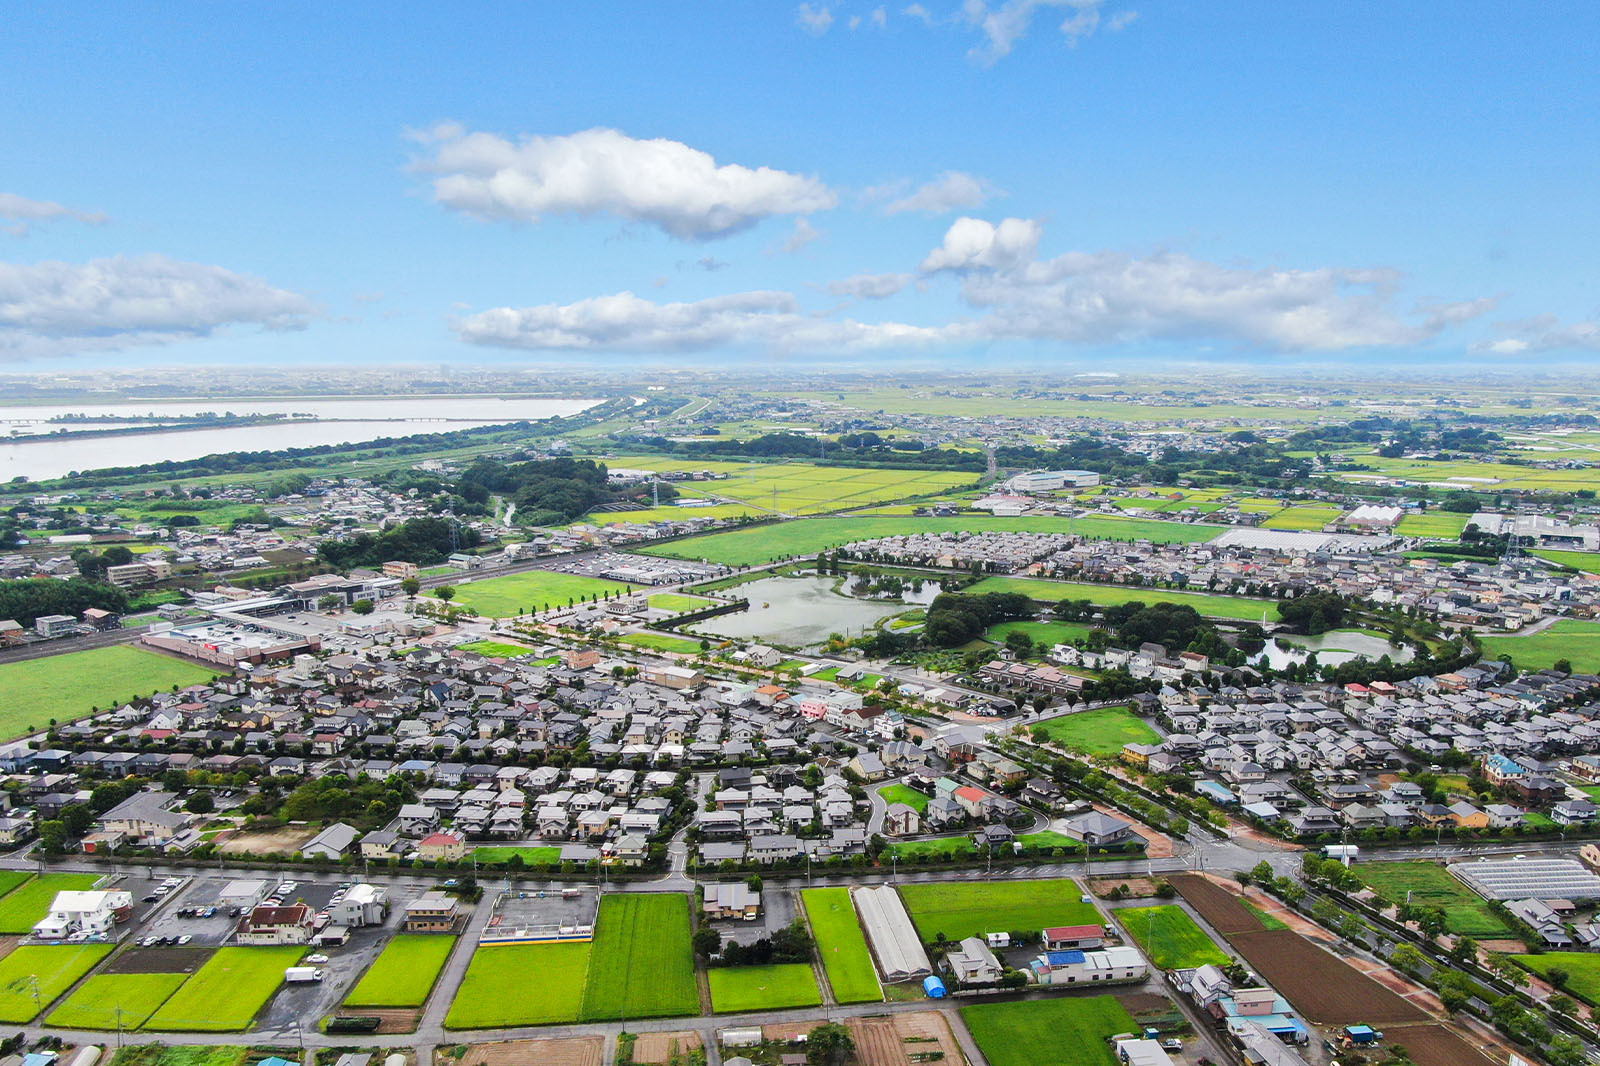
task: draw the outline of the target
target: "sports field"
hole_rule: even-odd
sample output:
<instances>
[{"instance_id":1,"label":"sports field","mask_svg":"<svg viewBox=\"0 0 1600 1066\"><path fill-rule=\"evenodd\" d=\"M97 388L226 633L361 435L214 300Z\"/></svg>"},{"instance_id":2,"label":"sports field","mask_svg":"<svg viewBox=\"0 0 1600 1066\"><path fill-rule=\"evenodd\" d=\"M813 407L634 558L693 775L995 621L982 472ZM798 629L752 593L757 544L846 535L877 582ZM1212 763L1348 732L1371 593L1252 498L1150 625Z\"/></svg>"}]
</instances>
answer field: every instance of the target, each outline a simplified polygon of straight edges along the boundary
<instances>
[{"instance_id":1,"label":"sports field","mask_svg":"<svg viewBox=\"0 0 1600 1066\"><path fill-rule=\"evenodd\" d=\"M109 943L76 945L20 946L0 960L0 1022L22 1024L32 1020L114 949Z\"/></svg>"},{"instance_id":2,"label":"sports field","mask_svg":"<svg viewBox=\"0 0 1600 1066\"><path fill-rule=\"evenodd\" d=\"M1198 925L1179 905L1158 905L1147 907L1119 909L1113 913L1156 967L1163 970L1196 968L1208 964L1227 966L1231 959Z\"/></svg>"},{"instance_id":3,"label":"sports field","mask_svg":"<svg viewBox=\"0 0 1600 1066\"><path fill-rule=\"evenodd\" d=\"M1087 637L1091 631L1091 626L1076 623L1041 621L1011 621L992 626L985 633L985 639L1002 644L1012 632L1025 632L1032 640L1036 648L1047 650L1056 644L1071 643Z\"/></svg>"},{"instance_id":4,"label":"sports field","mask_svg":"<svg viewBox=\"0 0 1600 1066\"><path fill-rule=\"evenodd\" d=\"M688 896L677 894L611 894L601 900L592 955L605 965L591 968L583 996L581 1017L584 1022L697 1014L701 1011L692 953Z\"/></svg>"},{"instance_id":5,"label":"sports field","mask_svg":"<svg viewBox=\"0 0 1600 1066\"><path fill-rule=\"evenodd\" d=\"M481 846L473 849L473 855L479 863L492 863L509 861L514 855L520 855L526 864L546 864L559 861L561 848L553 846Z\"/></svg>"},{"instance_id":6,"label":"sports field","mask_svg":"<svg viewBox=\"0 0 1600 1066\"><path fill-rule=\"evenodd\" d=\"M92 889L100 877L94 874L71 874L58 873L43 875L29 879L0 899L0 934L24 934L30 932L35 923L46 917L57 893L62 891Z\"/></svg>"},{"instance_id":7,"label":"sports field","mask_svg":"<svg viewBox=\"0 0 1600 1066\"><path fill-rule=\"evenodd\" d=\"M534 650L523 646L490 640L481 640L458 645L458 650L472 652L489 657L502 658L513 658L529 654Z\"/></svg>"},{"instance_id":8,"label":"sports field","mask_svg":"<svg viewBox=\"0 0 1600 1066\"><path fill-rule=\"evenodd\" d=\"M1121 1066L1108 1040L1115 1034L1140 1032L1132 1016L1110 995L1087 998L1056 998L961 1007L960 1015L991 1066L1035 1066L1042 1062L1070 1063L1074 1066ZM1044 1049L1061 1049L1056 1054Z\"/></svg>"},{"instance_id":9,"label":"sports field","mask_svg":"<svg viewBox=\"0 0 1600 1066\"><path fill-rule=\"evenodd\" d=\"M222 947L172 995L148 1020L145 1027L152 1030L205 1032L245 1030L283 983L285 968L296 964L305 951L302 947Z\"/></svg>"},{"instance_id":10,"label":"sports field","mask_svg":"<svg viewBox=\"0 0 1600 1066\"><path fill-rule=\"evenodd\" d=\"M872 1002L881 1000L883 996L876 969L846 887L803 890L802 897L808 920L835 999L841 1003Z\"/></svg>"},{"instance_id":11,"label":"sports field","mask_svg":"<svg viewBox=\"0 0 1600 1066\"><path fill-rule=\"evenodd\" d=\"M1393 904L1405 903L1409 894L1412 904L1440 908L1445 912L1447 932L1483 939L1512 936L1510 928L1490 911L1487 902L1438 864L1426 862L1359 862L1349 868L1379 896Z\"/></svg>"},{"instance_id":12,"label":"sports field","mask_svg":"<svg viewBox=\"0 0 1600 1066\"><path fill-rule=\"evenodd\" d=\"M723 1013L819 1006L821 1002L821 994L811 965L804 963L714 968L707 971L714 1012Z\"/></svg>"},{"instance_id":13,"label":"sports field","mask_svg":"<svg viewBox=\"0 0 1600 1066\"><path fill-rule=\"evenodd\" d=\"M456 941L455 936L432 934L400 934L391 940L344 1000L347 1007L418 1007L425 1002Z\"/></svg>"},{"instance_id":14,"label":"sports field","mask_svg":"<svg viewBox=\"0 0 1600 1066\"><path fill-rule=\"evenodd\" d=\"M590 943L555 943L551 944L510 944L479 947L474 954L445 1020L447 1029L482 1029L577 1022L589 971ZM517 994L506 994L513 987Z\"/></svg>"},{"instance_id":15,"label":"sports field","mask_svg":"<svg viewBox=\"0 0 1600 1066\"><path fill-rule=\"evenodd\" d=\"M627 634L619 638L620 642L645 649L695 655L701 651L700 640L663 634L642 632Z\"/></svg>"},{"instance_id":16,"label":"sports field","mask_svg":"<svg viewBox=\"0 0 1600 1066\"><path fill-rule=\"evenodd\" d=\"M1557 660L1568 659L1575 671L1589 673L1600 671L1600 623L1563 618L1541 632L1524 636L1512 635L1480 638L1485 656L1489 658L1510 658L1519 669L1538 669L1551 667Z\"/></svg>"},{"instance_id":17,"label":"sports field","mask_svg":"<svg viewBox=\"0 0 1600 1066\"><path fill-rule=\"evenodd\" d=\"M89 978L47 1018L47 1023L53 1026L97 1030L138 1029L184 982L189 975L180 973L124 973L97 975Z\"/></svg>"},{"instance_id":18,"label":"sports field","mask_svg":"<svg viewBox=\"0 0 1600 1066\"><path fill-rule=\"evenodd\" d=\"M899 783L880 787L877 793L889 804L902 803L912 807L920 814L925 811L931 799L930 795Z\"/></svg>"},{"instance_id":19,"label":"sports field","mask_svg":"<svg viewBox=\"0 0 1600 1066\"><path fill-rule=\"evenodd\" d=\"M1056 926L1100 924L1104 921L1094 904L1081 902L1082 893L1076 882L1068 879L981 883L921 883L901 885L900 893L924 942L934 942L941 932L949 941L992 932L1041 929Z\"/></svg>"},{"instance_id":20,"label":"sports field","mask_svg":"<svg viewBox=\"0 0 1600 1066\"><path fill-rule=\"evenodd\" d=\"M465 607L484 617L510 617L527 612L566 606L570 603L627 591L629 586L614 581L549 571L537 570L455 585L454 605ZM434 596L436 592L431 591L425 595Z\"/></svg>"},{"instance_id":21,"label":"sports field","mask_svg":"<svg viewBox=\"0 0 1600 1066\"><path fill-rule=\"evenodd\" d=\"M1408 536L1434 537L1453 540L1459 538L1470 516L1466 514L1443 511L1432 511L1422 514L1409 514L1402 517L1396 528L1397 533Z\"/></svg>"},{"instance_id":22,"label":"sports field","mask_svg":"<svg viewBox=\"0 0 1600 1066\"><path fill-rule=\"evenodd\" d=\"M1043 728L1051 740L1065 748L1093 755L1116 755L1129 743L1147 744L1160 742L1160 735L1146 722L1125 708L1107 707L1064 715L1038 723L1038 728Z\"/></svg>"},{"instance_id":23,"label":"sports field","mask_svg":"<svg viewBox=\"0 0 1600 1066\"><path fill-rule=\"evenodd\" d=\"M1592 1005L1600 1005L1600 955L1586 952L1552 951L1539 954L1528 954L1511 956L1519 965L1545 978L1553 968L1567 971L1568 977L1562 988L1571 995Z\"/></svg>"},{"instance_id":24,"label":"sports field","mask_svg":"<svg viewBox=\"0 0 1600 1066\"><path fill-rule=\"evenodd\" d=\"M1052 516L993 517L986 515L942 517L874 516L805 519L704 535L638 549L647 554L740 566L760 564L791 556L807 556L855 541L899 534L953 531L1023 531L1075 533L1092 538L1124 540L1148 539L1159 542L1192 543L1210 540L1224 530L1217 526L1109 517L1068 518Z\"/></svg>"},{"instance_id":25,"label":"sports field","mask_svg":"<svg viewBox=\"0 0 1600 1066\"><path fill-rule=\"evenodd\" d=\"M189 662L133 647L118 645L0 665L0 741L46 728L52 720L63 723L91 713L94 707L104 708L157 692L204 682L219 676L218 672Z\"/></svg>"},{"instance_id":26,"label":"sports field","mask_svg":"<svg viewBox=\"0 0 1600 1066\"><path fill-rule=\"evenodd\" d=\"M1000 593L1022 593L1038 601L1085 600L1098 605L1111 606L1134 602L1190 605L1202 615L1245 621L1261 621L1264 615L1269 619L1276 618L1276 603L1268 600L1132 586L1054 581L1040 579L993 576L982 579L964 590L967 594Z\"/></svg>"},{"instance_id":27,"label":"sports field","mask_svg":"<svg viewBox=\"0 0 1600 1066\"><path fill-rule=\"evenodd\" d=\"M678 613L703 609L715 605L717 601L704 597L674 593L658 593L648 597L647 606L653 609Z\"/></svg>"}]
</instances>

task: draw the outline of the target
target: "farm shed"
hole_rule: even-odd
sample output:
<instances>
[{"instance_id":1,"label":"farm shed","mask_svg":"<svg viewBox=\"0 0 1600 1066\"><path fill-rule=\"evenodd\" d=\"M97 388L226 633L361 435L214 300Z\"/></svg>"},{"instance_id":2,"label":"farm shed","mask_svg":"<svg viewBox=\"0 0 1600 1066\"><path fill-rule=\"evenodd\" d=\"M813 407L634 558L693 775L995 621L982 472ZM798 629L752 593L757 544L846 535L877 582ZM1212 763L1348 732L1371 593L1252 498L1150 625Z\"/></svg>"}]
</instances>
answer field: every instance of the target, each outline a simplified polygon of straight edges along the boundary
<instances>
[{"instance_id":1,"label":"farm shed","mask_svg":"<svg viewBox=\"0 0 1600 1066\"><path fill-rule=\"evenodd\" d=\"M888 885L853 889L851 894L862 925L885 979L892 982L929 975L931 968L921 941L896 890Z\"/></svg>"}]
</instances>

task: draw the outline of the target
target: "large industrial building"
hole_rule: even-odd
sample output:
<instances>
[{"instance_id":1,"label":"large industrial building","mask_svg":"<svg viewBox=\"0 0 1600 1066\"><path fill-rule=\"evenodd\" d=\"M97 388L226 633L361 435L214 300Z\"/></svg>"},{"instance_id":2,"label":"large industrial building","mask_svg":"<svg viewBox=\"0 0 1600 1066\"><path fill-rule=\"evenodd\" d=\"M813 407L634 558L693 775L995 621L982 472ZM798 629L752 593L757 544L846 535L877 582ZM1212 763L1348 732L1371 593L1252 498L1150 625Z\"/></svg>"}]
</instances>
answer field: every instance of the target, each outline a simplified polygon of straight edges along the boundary
<instances>
[{"instance_id":1,"label":"large industrial building","mask_svg":"<svg viewBox=\"0 0 1600 1066\"><path fill-rule=\"evenodd\" d=\"M1024 494L1053 492L1068 488L1080 488L1093 487L1100 484L1100 475L1096 472L1081 470L1037 470L1014 475L1003 484L1007 492Z\"/></svg>"}]
</instances>

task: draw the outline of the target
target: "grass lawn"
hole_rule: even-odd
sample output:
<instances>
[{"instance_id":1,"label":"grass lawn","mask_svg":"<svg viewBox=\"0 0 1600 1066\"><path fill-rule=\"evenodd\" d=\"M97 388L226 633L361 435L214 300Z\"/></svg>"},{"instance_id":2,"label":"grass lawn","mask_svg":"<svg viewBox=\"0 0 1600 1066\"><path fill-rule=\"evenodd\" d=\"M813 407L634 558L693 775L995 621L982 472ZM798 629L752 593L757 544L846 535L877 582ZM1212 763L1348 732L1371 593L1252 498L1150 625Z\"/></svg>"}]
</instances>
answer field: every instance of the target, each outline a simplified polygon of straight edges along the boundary
<instances>
[{"instance_id":1,"label":"grass lawn","mask_svg":"<svg viewBox=\"0 0 1600 1066\"><path fill-rule=\"evenodd\" d=\"M479 863L507 862L514 855L520 855L526 864L546 864L559 861L561 848L552 846L487 846L474 848L473 854Z\"/></svg>"},{"instance_id":2,"label":"grass lawn","mask_svg":"<svg viewBox=\"0 0 1600 1066\"><path fill-rule=\"evenodd\" d=\"M1531 554L1571 568L1591 573L1600 573L1600 553L1547 549L1537 549L1530 552Z\"/></svg>"},{"instance_id":3,"label":"grass lawn","mask_svg":"<svg viewBox=\"0 0 1600 1066\"><path fill-rule=\"evenodd\" d=\"M524 646L516 645L490 640L482 640L467 643L458 646L459 650L477 653L488 657L509 658L530 654L534 650Z\"/></svg>"},{"instance_id":4,"label":"grass lawn","mask_svg":"<svg viewBox=\"0 0 1600 1066\"><path fill-rule=\"evenodd\" d=\"M873 1002L881 1000L883 995L874 963L846 887L803 890L802 897L807 916L835 998L839 1003Z\"/></svg>"},{"instance_id":5,"label":"grass lawn","mask_svg":"<svg viewBox=\"0 0 1600 1066\"><path fill-rule=\"evenodd\" d=\"M740 967L720 967L707 970L714 1012L729 1013L797 1007L811 1007L821 1005L821 996L812 966L803 963Z\"/></svg>"},{"instance_id":6,"label":"grass lawn","mask_svg":"<svg viewBox=\"0 0 1600 1066\"><path fill-rule=\"evenodd\" d=\"M306 950L297 946L273 947L222 947L147 1020L146 1029L169 1031L236 1031L248 1028L255 1017L282 985L286 968L296 964Z\"/></svg>"},{"instance_id":7,"label":"grass lawn","mask_svg":"<svg viewBox=\"0 0 1600 1066\"><path fill-rule=\"evenodd\" d=\"M29 1022L112 951L113 946L108 944L50 946L21 946L0 960L0 1022L21 1024ZM38 998L36 1002L31 981L37 979Z\"/></svg>"},{"instance_id":8,"label":"grass lawn","mask_svg":"<svg viewBox=\"0 0 1600 1066\"><path fill-rule=\"evenodd\" d=\"M1053 879L988 883L923 883L903 885L900 891L918 931L926 943L935 941L940 932L951 941L985 933L1018 930L1037 930L1049 927L1103 923L1103 919L1094 904L1081 902L1081 888L1071 879Z\"/></svg>"},{"instance_id":9,"label":"grass lawn","mask_svg":"<svg viewBox=\"0 0 1600 1066\"><path fill-rule=\"evenodd\" d=\"M648 597L647 606L653 609L678 613L698 610L713 606L717 601L704 597L674 593L658 593Z\"/></svg>"},{"instance_id":10,"label":"grass lawn","mask_svg":"<svg viewBox=\"0 0 1600 1066\"><path fill-rule=\"evenodd\" d=\"M1216 526L1108 517L1068 518L1053 516L1027 516L1004 518L976 515L947 517L888 516L802 519L746 529L719 532L638 549L648 554L741 566L769 562L788 556L810 555L855 541L905 533L959 531L1070 532L1093 538L1126 540L1143 539L1173 543L1207 542L1224 530Z\"/></svg>"},{"instance_id":11,"label":"grass lawn","mask_svg":"<svg viewBox=\"0 0 1600 1066\"><path fill-rule=\"evenodd\" d=\"M1404 903L1409 891L1413 904L1443 908L1446 918L1446 928L1450 933L1478 938L1499 938L1513 935L1510 929L1490 911L1487 903L1441 865L1425 862L1360 862L1349 868L1378 895L1392 903Z\"/></svg>"},{"instance_id":12,"label":"grass lawn","mask_svg":"<svg viewBox=\"0 0 1600 1066\"><path fill-rule=\"evenodd\" d=\"M0 899L0 934L22 934L30 932L34 924L46 916L57 893L61 891L92 889L100 878L94 874L46 874L27 881Z\"/></svg>"},{"instance_id":13,"label":"grass lawn","mask_svg":"<svg viewBox=\"0 0 1600 1066\"><path fill-rule=\"evenodd\" d=\"M1126 708L1108 707L1065 715L1038 723L1037 728L1043 728L1051 741L1065 748L1094 755L1116 755L1129 743L1158 743L1161 737L1149 724Z\"/></svg>"},{"instance_id":14,"label":"grass lawn","mask_svg":"<svg viewBox=\"0 0 1600 1066\"><path fill-rule=\"evenodd\" d=\"M927 794L901 784L893 784L878 788L878 792L888 804L902 803L914 808L920 814L924 813L931 799Z\"/></svg>"},{"instance_id":15,"label":"grass lawn","mask_svg":"<svg viewBox=\"0 0 1600 1066\"><path fill-rule=\"evenodd\" d=\"M1119 1066L1118 1059L1107 1040L1112 1034L1140 1031L1131 1015L1110 995L1087 998L1056 998L960 1007L960 1015L991 1066L1035 1066L1042 1062L1069 1062L1074 1066ZM1044 1049L1058 1049L1054 1055Z\"/></svg>"},{"instance_id":16,"label":"grass lawn","mask_svg":"<svg viewBox=\"0 0 1600 1066\"><path fill-rule=\"evenodd\" d=\"M578 1018L588 975L591 943L575 943L495 945L477 948L444 1023L450 1029L498 1028L575 1022Z\"/></svg>"},{"instance_id":17,"label":"grass lawn","mask_svg":"<svg viewBox=\"0 0 1600 1066\"><path fill-rule=\"evenodd\" d=\"M107 708L133 698L146 697L157 691L205 682L219 676L218 672L195 664L130 646L113 646L0 665L0 739L10 739L47 726L51 718L63 723L91 713L93 707Z\"/></svg>"},{"instance_id":18,"label":"grass lawn","mask_svg":"<svg viewBox=\"0 0 1600 1066\"><path fill-rule=\"evenodd\" d=\"M618 582L551 571L536 570L506 576L457 584L453 603L485 617L509 617L533 610L568 606L568 602L627 591L631 587ZM436 596L436 589L425 595Z\"/></svg>"},{"instance_id":19,"label":"grass lawn","mask_svg":"<svg viewBox=\"0 0 1600 1066\"><path fill-rule=\"evenodd\" d=\"M623 643L646 649L692 655L697 655L701 651L700 640L655 633L631 633L618 638Z\"/></svg>"},{"instance_id":20,"label":"grass lawn","mask_svg":"<svg viewBox=\"0 0 1600 1066\"><path fill-rule=\"evenodd\" d=\"M1040 647L1047 649L1057 644L1070 643L1088 637L1092 627L1078 623L1042 621L1011 621L990 627L984 638L1001 645L1012 632L1024 632L1032 639L1036 648Z\"/></svg>"},{"instance_id":21,"label":"grass lawn","mask_svg":"<svg viewBox=\"0 0 1600 1066\"><path fill-rule=\"evenodd\" d=\"M346 1007L419 1007L425 1002L456 941L454 936L430 934L400 934L392 939L345 999Z\"/></svg>"},{"instance_id":22,"label":"grass lawn","mask_svg":"<svg viewBox=\"0 0 1600 1066\"><path fill-rule=\"evenodd\" d=\"M590 1021L699 1014L700 1004L690 941L691 934L688 896L676 894L611 894L602 899L593 946L594 956L606 963L591 970L584 992L581 1019Z\"/></svg>"},{"instance_id":23,"label":"grass lawn","mask_svg":"<svg viewBox=\"0 0 1600 1066\"><path fill-rule=\"evenodd\" d=\"M1146 907L1118 909L1114 914L1155 966L1163 970L1196 968L1208 964L1227 966L1230 959L1181 907L1173 904Z\"/></svg>"},{"instance_id":24,"label":"grass lawn","mask_svg":"<svg viewBox=\"0 0 1600 1066\"><path fill-rule=\"evenodd\" d=\"M138 974L103 974L90 977L59 1007L46 1019L49 1025L71 1028L106 1030L139 1028L187 979L188 975L180 973L142 973Z\"/></svg>"},{"instance_id":25,"label":"grass lawn","mask_svg":"<svg viewBox=\"0 0 1600 1066\"><path fill-rule=\"evenodd\" d=\"M923 858L950 858L974 853L976 847L968 836L954 836L921 840L892 842L888 850L895 856L901 859L914 857Z\"/></svg>"},{"instance_id":26,"label":"grass lawn","mask_svg":"<svg viewBox=\"0 0 1600 1066\"><path fill-rule=\"evenodd\" d=\"M1484 653L1487 658L1510 658L1519 669L1548 668L1561 659L1569 659L1574 670L1581 672L1593 672L1600 669L1600 623L1563 619L1539 633L1523 636L1501 636L1480 638Z\"/></svg>"},{"instance_id":27,"label":"grass lawn","mask_svg":"<svg viewBox=\"0 0 1600 1066\"><path fill-rule=\"evenodd\" d=\"M1084 845L1079 841L1053 830L1044 830L1039 832L1024 834L1018 837L1018 841L1026 847L1044 847L1061 848L1071 852L1080 852L1084 851Z\"/></svg>"},{"instance_id":28,"label":"grass lawn","mask_svg":"<svg viewBox=\"0 0 1600 1066\"><path fill-rule=\"evenodd\" d=\"M1584 952L1551 951L1540 954L1528 954L1511 956L1519 965L1543 977L1547 977L1551 969L1566 970L1569 976L1563 988L1571 995L1592 1005L1600 1004L1600 955Z\"/></svg>"},{"instance_id":29,"label":"grass lawn","mask_svg":"<svg viewBox=\"0 0 1600 1066\"><path fill-rule=\"evenodd\" d=\"M1275 601L1143 587L1053 581L1040 579L993 576L981 580L964 590L968 594L1005 592L1025 594L1037 601L1086 600L1098 605L1111 606L1134 602L1152 604L1160 602L1189 605L1205 616L1259 622L1265 613L1269 620L1277 616Z\"/></svg>"},{"instance_id":30,"label":"grass lawn","mask_svg":"<svg viewBox=\"0 0 1600 1066\"><path fill-rule=\"evenodd\" d=\"M1401 518L1396 528L1399 534L1411 536L1433 537L1453 540L1458 539L1470 516L1466 514L1440 511L1433 511L1422 514L1406 515Z\"/></svg>"}]
</instances>

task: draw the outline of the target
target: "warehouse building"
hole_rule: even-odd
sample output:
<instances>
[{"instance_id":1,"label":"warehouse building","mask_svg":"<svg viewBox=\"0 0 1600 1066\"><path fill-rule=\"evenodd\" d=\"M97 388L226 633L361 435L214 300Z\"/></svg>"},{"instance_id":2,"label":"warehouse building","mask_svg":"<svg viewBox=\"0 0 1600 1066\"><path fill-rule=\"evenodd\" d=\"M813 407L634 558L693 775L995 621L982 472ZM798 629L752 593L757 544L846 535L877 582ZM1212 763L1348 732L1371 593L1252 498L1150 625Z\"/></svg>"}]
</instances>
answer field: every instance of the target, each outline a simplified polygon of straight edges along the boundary
<instances>
[{"instance_id":1,"label":"warehouse building","mask_svg":"<svg viewBox=\"0 0 1600 1066\"><path fill-rule=\"evenodd\" d=\"M863 927L885 980L895 982L926 976L933 972L920 939L896 890L888 885L852 889L851 895Z\"/></svg>"}]
</instances>

